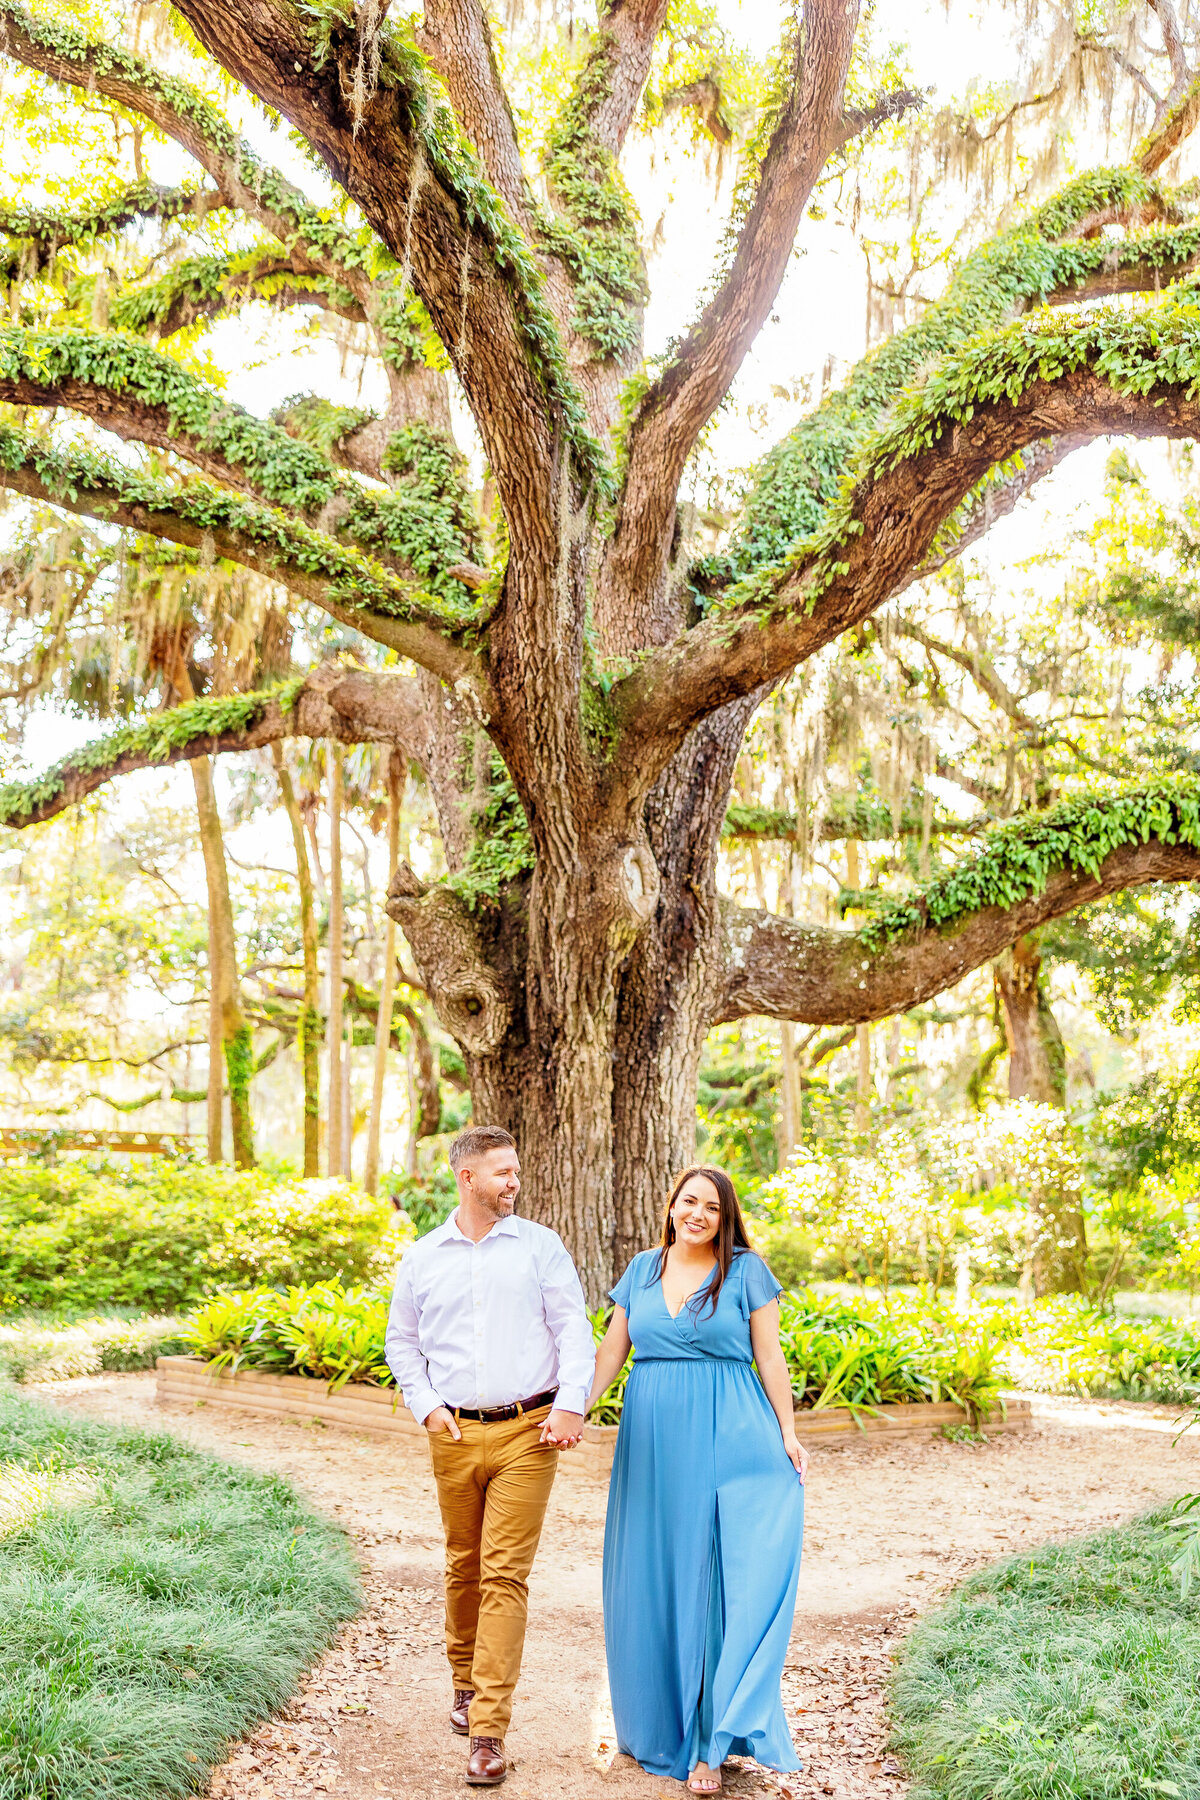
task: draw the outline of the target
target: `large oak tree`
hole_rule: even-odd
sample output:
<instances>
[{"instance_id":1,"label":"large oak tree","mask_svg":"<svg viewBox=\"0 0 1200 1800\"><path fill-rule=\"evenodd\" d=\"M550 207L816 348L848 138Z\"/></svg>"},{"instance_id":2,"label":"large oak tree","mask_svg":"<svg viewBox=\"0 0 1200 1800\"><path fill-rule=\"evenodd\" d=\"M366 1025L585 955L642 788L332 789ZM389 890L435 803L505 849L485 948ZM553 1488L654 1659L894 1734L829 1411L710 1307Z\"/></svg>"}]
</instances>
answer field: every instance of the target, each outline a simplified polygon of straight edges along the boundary
<instances>
[{"instance_id":1,"label":"large oak tree","mask_svg":"<svg viewBox=\"0 0 1200 1800\"><path fill-rule=\"evenodd\" d=\"M0 330L0 399L14 409L56 409L166 456L113 456L9 413L0 430L0 482L15 492L261 572L393 652L416 672L327 667L276 692L196 701L136 725L3 798L7 823L33 823L126 768L262 744L292 732L392 743L421 766L436 801L450 879L428 888L402 865L389 899L443 1024L464 1050L477 1114L518 1133L531 1211L565 1233L593 1296L651 1232L671 1172L690 1154L699 1050L712 1024L750 1014L836 1025L882 1017L937 993L1044 921L1121 886L1200 874L1200 798L1187 782L1061 806L1002 827L963 867L854 931L817 928L724 902L716 889L717 850L735 763L754 707L789 671L985 530L1071 449L1103 433L1193 438L1200 423L1200 322L1189 281L1200 258L1200 227L1158 173L1195 125L1200 92L1169 0L1154 0L1170 79L1134 161L1084 175L959 264L942 298L870 356L765 461L724 554L696 562L677 505L684 468L774 305L816 181L854 139L919 104L903 86L847 99L859 17L858 0L806 0L782 48L710 293L690 331L653 367L641 359L646 273L634 211L616 168L668 13L667 0L608 0L534 171L517 130L482 0L427 0L419 30L351 0L179 0L177 11L213 61L289 125L353 207L318 205L239 136L210 98L148 58L0 0L0 51L186 152L201 179L173 188L144 179L71 210L5 208L12 323ZM253 300L323 309L368 330L389 377L390 409L371 418L309 396L265 422L227 401L152 342ZM252 241L103 279L86 253L163 221L183 227L227 215L255 229ZM449 361L483 442L496 512L481 524L467 493L433 341ZM1145 293L1135 308L1081 308L1081 301Z\"/></svg>"}]
</instances>

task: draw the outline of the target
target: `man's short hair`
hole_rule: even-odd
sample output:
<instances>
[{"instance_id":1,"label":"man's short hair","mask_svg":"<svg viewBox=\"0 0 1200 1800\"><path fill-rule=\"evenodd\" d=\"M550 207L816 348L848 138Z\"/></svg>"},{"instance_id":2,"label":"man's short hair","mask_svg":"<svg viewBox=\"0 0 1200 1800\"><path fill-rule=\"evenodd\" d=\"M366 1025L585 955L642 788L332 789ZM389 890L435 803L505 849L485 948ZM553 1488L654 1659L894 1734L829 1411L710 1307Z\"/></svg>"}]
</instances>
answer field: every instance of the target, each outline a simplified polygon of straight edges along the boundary
<instances>
[{"instance_id":1,"label":"man's short hair","mask_svg":"<svg viewBox=\"0 0 1200 1800\"><path fill-rule=\"evenodd\" d=\"M503 1148L516 1148L516 1140L506 1129L492 1125L481 1125L467 1128L455 1138L448 1151L448 1157L451 1167L456 1173L468 1162L491 1151Z\"/></svg>"}]
</instances>

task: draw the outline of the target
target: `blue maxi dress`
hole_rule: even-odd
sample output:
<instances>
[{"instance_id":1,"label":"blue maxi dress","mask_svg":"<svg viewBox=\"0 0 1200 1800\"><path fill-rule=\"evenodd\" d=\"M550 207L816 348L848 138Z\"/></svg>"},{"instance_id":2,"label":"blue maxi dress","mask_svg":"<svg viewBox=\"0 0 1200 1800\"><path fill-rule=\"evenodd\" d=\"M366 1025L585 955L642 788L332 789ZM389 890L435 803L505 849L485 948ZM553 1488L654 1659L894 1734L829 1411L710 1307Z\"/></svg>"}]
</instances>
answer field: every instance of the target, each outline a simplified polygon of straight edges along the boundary
<instances>
[{"instance_id":1,"label":"blue maxi dress","mask_svg":"<svg viewBox=\"0 0 1200 1800\"><path fill-rule=\"evenodd\" d=\"M782 1291L763 1261L750 1251L736 1253L713 1315L707 1298L688 1302L672 1320L658 1276L659 1250L635 1256L610 1296L626 1310L634 1351L612 1469L605 1538L603 1586L607 1662L618 1744L649 1772L683 1781L699 1760L718 1768L728 1754L748 1756L777 1771L799 1768L783 1712L779 1684L792 1626L803 1533L804 1486L784 1450L779 1425L752 1366L749 1315Z\"/></svg>"}]
</instances>

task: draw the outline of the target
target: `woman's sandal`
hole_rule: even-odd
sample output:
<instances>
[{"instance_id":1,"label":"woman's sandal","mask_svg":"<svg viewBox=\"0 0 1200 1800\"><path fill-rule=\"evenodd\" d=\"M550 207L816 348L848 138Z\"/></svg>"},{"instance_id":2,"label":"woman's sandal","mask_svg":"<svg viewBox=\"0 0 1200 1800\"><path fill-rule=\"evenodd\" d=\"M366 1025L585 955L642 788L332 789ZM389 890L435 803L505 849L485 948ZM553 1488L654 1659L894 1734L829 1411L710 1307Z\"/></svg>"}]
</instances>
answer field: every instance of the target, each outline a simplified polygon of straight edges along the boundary
<instances>
[{"instance_id":1,"label":"woman's sandal","mask_svg":"<svg viewBox=\"0 0 1200 1800\"><path fill-rule=\"evenodd\" d=\"M711 1774L704 1777L689 1776L686 1786L688 1791L697 1794L719 1794L722 1790L722 1781L719 1774Z\"/></svg>"}]
</instances>

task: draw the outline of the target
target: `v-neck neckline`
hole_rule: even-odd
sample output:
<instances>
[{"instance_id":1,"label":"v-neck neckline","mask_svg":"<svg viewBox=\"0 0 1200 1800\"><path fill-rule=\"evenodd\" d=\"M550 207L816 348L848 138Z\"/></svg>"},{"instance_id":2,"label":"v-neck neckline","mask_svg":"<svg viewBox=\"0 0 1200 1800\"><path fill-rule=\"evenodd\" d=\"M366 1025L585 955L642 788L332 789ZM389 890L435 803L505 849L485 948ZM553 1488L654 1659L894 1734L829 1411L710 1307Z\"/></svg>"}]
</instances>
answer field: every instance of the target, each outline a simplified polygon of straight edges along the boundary
<instances>
[{"instance_id":1,"label":"v-neck neckline","mask_svg":"<svg viewBox=\"0 0 1200 1800\"><path fill-rule=\"evenodd\" d=\"M676 1323L693 1298L703 1290L711 1280L712 1275L718 1266L715 1258L706 1275L691 1292L685 1295L677 1311L672 1313L666 1299L665 1288L665 1266L660 1277L659 1283L665 1309L672 1323Z\"/></svg>"}]
</instances>

